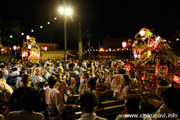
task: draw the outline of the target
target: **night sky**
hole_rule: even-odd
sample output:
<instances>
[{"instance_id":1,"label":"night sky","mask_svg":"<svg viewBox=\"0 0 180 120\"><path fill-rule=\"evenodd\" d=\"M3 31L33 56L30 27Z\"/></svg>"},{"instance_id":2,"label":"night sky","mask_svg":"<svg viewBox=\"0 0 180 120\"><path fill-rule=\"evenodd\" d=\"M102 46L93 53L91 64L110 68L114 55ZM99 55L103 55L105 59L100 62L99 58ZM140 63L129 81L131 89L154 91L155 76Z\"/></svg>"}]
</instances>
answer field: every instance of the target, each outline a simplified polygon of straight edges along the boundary
<instances>
[{"instance_id":1,"label":"night sky","mask_svg":"<svg viewBox=\"0 0 180 120\"><path fill-rule=\"evenodd\" d=\"M21 24L26 28L26 31L22 31L26 34L32 35L37 38L36 42L44 42L59 43L59 48L62 49L64 48L64 35L63 16L59 15L57 10L59 5L63 5L66 1L66 5L72 6L73 10L73 16L67 20L68 44L68 49L77 49L78 43L78 30L79 20L81 21L82 29L82 35L83 47L87 49L87 36L89 29L91 34L91 42L95 49L98 47L98 41L102 42L106 36L110 36L114 38L127 37L131 37L133 40L135 35L143 26L149 29L154 29L153 33L167 39L179 29L180 29L180 7L179 2L173 2L173 0L164 1L164 0L114 0L73 0L69 1L51 0L5 0L1 5L1 21L6 22L13 20L21 20ZM51 25L47 25L47 21L51 21ZM34 29L35 33L31 33L30 29ZM43 30L38 27L41 25L43 25ZM57 17L57 20L54 20L54 17Z\"/></svg>"}]
</instances>

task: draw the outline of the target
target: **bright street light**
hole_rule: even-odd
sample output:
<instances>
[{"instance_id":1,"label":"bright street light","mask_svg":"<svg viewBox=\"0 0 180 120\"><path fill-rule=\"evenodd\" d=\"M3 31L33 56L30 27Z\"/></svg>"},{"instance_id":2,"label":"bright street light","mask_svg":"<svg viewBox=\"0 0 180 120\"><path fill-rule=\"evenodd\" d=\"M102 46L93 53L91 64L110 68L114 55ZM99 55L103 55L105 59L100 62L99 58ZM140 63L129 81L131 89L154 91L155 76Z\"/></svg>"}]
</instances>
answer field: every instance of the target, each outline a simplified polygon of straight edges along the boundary
<instances>
[{"instance_id":1,"label":"bright street light","mask_svg":"<svg viewBox=\"0 0 180 120\"><path fill-rule=\"evenodd\" d=\"M62 15L70 15L68 16L72 15L72 9L68 8L64 8L60 7L59 9L59 13Z\"/></svg>"},{"instance_id":2,"label":"bright street light","mask_svg":"<svg viewBox=\"0 0 180 120\"><path fill-rule=\"evenodd\" d=\"M63 8L59 8L59 11L61 15L64 13L64 9Z\"/></svg>"},{"instance_id":3,"label":"bright street light","mask_svg":"<svg viewBox=\"0 0 180 120\"><path fill-rule=\"evenodd\" d=\"M67 8L66 11L66 15L71 15L72 14L72 10L69 8Z\"/></svg>"},{"instance_id":4,"label":"bright street light","mask_svg":"<svg viewBox=\"0 0 180 120\"><path fill-rule=\"evenodd\" d=\"M61 7L57 10L59 10L60 15L64 15L64 45L65 51L64 56L64 60L67 60L67 33L66 26L67 16L70 16L72 14L72 10L69 8L65 8Z\"/></svg>"}]
</instances>

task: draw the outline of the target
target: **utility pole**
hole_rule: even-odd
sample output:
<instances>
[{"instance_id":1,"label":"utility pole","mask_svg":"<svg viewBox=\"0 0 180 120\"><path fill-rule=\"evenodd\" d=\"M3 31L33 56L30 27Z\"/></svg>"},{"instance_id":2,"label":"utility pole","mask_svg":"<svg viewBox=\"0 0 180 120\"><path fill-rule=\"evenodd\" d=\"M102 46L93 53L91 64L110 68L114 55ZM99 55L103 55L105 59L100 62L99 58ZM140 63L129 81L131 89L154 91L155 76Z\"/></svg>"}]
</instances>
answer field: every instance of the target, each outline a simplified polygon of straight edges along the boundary
<instances>
[{"instance_id":1,"label":"utility pole","mask_svg":"<svg viewBox=\"0 0 180 120\"><path fill-rule=\"evenodd\" d=\"M81 21L79 19L79 59L83 58L82 57L82 46L81 33Z\"/></svg>"}]
</instances>

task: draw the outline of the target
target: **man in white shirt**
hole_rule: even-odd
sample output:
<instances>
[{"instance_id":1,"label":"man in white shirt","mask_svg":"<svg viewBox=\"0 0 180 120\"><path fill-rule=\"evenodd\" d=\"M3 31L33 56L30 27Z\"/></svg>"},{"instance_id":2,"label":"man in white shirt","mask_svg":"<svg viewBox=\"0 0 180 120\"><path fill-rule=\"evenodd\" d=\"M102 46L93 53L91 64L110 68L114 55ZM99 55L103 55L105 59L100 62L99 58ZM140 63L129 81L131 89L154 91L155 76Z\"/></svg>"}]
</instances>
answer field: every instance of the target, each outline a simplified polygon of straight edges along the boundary
<instances>
[{"instance_id":1,"label":"man in white shirt","mask_svg":"<svg viewBox=\"0 0 180 120\"><path fill-rule=\"evenodd\" d=\"M13 92L12 88L6 83L4 82L2 78L3 74L2 70L1 72L0 70L0 106L2 106L6 104L9 100L11 95Z\"/></svg>"},{"instance_id":2,"label":"man in white shirt","mask_svg":"<svg viewBox=\"0 0 180 120\"><path fill-rule=\"evenodd\" d=\"M43 88L43 84L44 86L45 82L48 82L42 77L41 72L41 68L40 67L36 67L35 69L35 73L32 77L32 82L34 86L34 87L39 89Z\"/></svg>"}]
</instances>

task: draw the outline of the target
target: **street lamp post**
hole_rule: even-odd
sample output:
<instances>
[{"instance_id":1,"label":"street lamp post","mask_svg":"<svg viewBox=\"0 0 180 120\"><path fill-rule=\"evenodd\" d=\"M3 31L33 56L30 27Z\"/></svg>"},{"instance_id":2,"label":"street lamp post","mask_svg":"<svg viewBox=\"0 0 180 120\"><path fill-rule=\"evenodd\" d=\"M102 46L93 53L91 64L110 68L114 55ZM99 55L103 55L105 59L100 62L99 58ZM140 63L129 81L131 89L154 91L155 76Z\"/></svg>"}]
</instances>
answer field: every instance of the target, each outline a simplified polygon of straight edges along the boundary
<instances>
[{"instance_id":1,"label":"street lamp post","mask_svg":"<svg viewBox=\"0 0 180 120\"><path fill-rule=\"evenodd\" d=\"M66 18L67 18L65 14L64 16L64 44L65 48L64 59L67 60L67 34L66 31L67 33L66 24Z\"/></svg>"},{"instance_id":2,"label":"street lamp post","mask_svg":"<svg viewBox=\"0 0 180 120\"><path fill-rule=\"evenodd\" d=\"M64 47L65 51L64 56L64 60L67 60L67 33L66 24L67 16L70 16L72 14L72 10L69 8L61 8L63 7L59 8L59 11L61 15L64 15Z\"/></svg>"}]
</instances>

